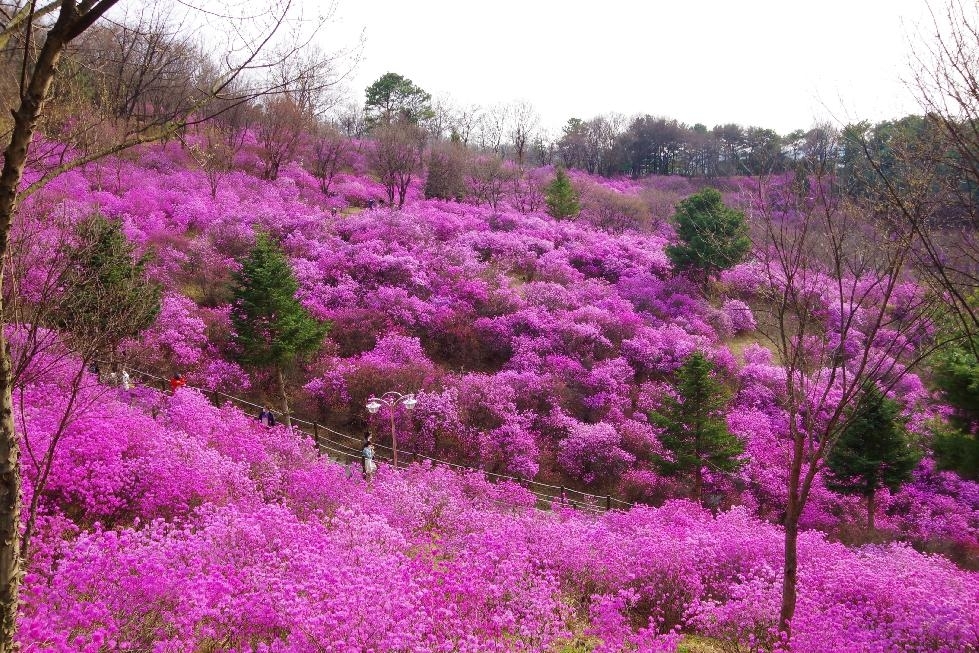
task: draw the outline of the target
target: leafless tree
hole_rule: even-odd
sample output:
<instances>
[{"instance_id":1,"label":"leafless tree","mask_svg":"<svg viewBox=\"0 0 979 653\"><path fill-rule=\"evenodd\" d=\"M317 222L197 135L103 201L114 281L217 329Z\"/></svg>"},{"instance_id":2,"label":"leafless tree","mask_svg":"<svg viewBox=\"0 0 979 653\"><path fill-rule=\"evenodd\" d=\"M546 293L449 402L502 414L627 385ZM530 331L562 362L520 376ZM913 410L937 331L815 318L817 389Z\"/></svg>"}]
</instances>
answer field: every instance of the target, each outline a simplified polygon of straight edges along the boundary
<instances>
[{"instance_id":1,"label":"leafless tree","mask_svg":"<svg viewBox=\"0 0 979 653\"><path fill-rule=\"evenodd\" d=\"M430 148L424 190L425 199L435 198L439 199L460 201L464 199L467 194L467 184L465 178L470 153L458 141L452 141L435 144Z\"/></svg>"},{"instance_id":2,"label":"leafless tree","mask_svg":"<svg viewBox=\"0 0 979 653\"><path fill-rule=\"evenodd\" d=\"M182 134L178 137L188 153L200 167L207 178L212 198L216 197L222 180L227 173L232 170L237 156L245 146L250 130L259 123L262 117L261 107L246 103L232 106L225 112L219 114L214 120L198 125L187 133Z\"/></svg>"},{"instance_id":3,"label":"leafless tree","mask_svg":"<svg viewBox=\"0 0 979 653\"><path fill-rule=\"evenodd\" d=\"M303 115L309 116L313 120L321 118L341 101L341 96L336 88L336 73L333 58L313 46L282 62L274 77L279 84L289 88L289 94Z\"/></svg>"},{"instance_id":4,"label":"leafless tree","mask_svg":"<svg viewBox=\"0 0 979 653\"><path fill-rule=\"evenodd\" d=\"M452 126L460 141L463 145L468 147L478 127L482 113L482 108L477 105L471 105L457 108L454 113Z\"/></svg>"},{"instance_id":5,"label":"leafless tree","mask_svg":"<svg viewBox=\"0 0 979 653\"><path fill-rule=\"evenodd\" d=\"M265 99L262 115L258 122L257 135L260 151L264 163L263 178L271 180L277 179L282 165L293 159L301 144L301 140L311 126L311 117L297 102L291 95L278 95Z\"/></svg>"},{"instance_id":6,"label":"leafless tree","mask_svg":"<svg viewBox=\"0 0 979 653\"><path fill-rule=\"evenodd\" d=\"M515 208L523 212L533 212L544 209L546 203L546 186L551 180L551 176L540 169L528 169L512 173L510 181L512 189L512 197Z\"/></svg>"},{"instance_id":7,"label":"leafless tree","mask_svg":"<svg viewBox=\"0 0 979 653\"><path fill-rule=\"evenodd\" d=\"M475 156L471 157L467 179L470 191L477 202L481 203L485 202L495 209L504 195L507 187L517 175L517 171L507 164L498 156L491 154Z\"/></svg>"},{"instance_id":8,"label":"leafless tree","mask_svg":"<svg viewBox=\"0 0 979 653\"><path fill-rule=\"evenodd\" d=\"M483 152L493 153L503 158L506 152L506 133L510 110L509 106L499 104L487 108L480 112L475 126L474 143L477 149Z\"/></svg>"},{"instance_id":9,"label":"leafless tree","mask_svg":"<svg viewBox=\"0 0 979 653\"><path fill-rule=\"evenodd\" d=\"M509 124L508 135L512 144L515 157L519 165L523 165L527 153L540 122L539 115L531 104L525 101L520 101L513 104L509 112Z\"/></svg>"},{"instance_id":10,"label":"leafless tree","mask_svg":"<svg viewBox=\"0 0 979 653\"><path fill-rule=\"evenodd\" d=\"M329 113L329 119L343 135L351 139L360 138L364 136L368 129L363 109L363 107L355 102L349 101L338 104Z\"/></svg>"},{"instance_id":11,"label":"leafless tree","mask_svg":"<svg viewBox=\"0 0 979 653\"><path fill-rule=\"evenodd\" d=\"M548 166L553 164L557 153L557 146L551 134L546 131L539 131L537 135L532 142L531 149L535 162L541 166Z\"/></svg>"},{"instance_id":12,"label":"leafless tree","mask_svg":"<svg viewBox=\"0 0 979 653\"><path fill-rule=\"evenodd\" d=\"M210 71L194 35L181 29L174 19L171 9L143 4L134 15L122 17L122 22L96 25L80 36L68 61L70 73L61 76L56 82L56 93L66 86L75 84L78 76L83 76L99 90L93 99L107 113L118 120L136 123L143 122L162 112L171 114L188 109L186 104L195 99L186 92Z\"/></svg>"},{"instance_id":13,"label":"leafless tree","mask_svg":"<svg viewBox=\"0 0 979 653\"><path fill-rule=\"evenodd\" d=\"M637 195L629 195L617 192L596 184L587 184L581 190L581 217L601 229L614 233L620 233L629 229L640 230L648 229L650 222L650 210L644 199Z\"/></svg>"},{"instance_id":14,"label":"leafless tree","mask_svg":"<svg viewBox=\"0 0 979 653\"><path fill-rule=\"evenodd\" d=\"M432 112L431 116L424 122L424 126L433 140L437 142L450 138L455 130L455 120L456 110L452 101L446 97L436 97L431 104Z\"/></svg>"},{"instance_id":15,"label":"leafless tree","mask_svg":"<svg viewBox=\"0 0 979 653\"><path fill-rule=\"evenodd\" d=\"M320 188L324 194L329 196L332 183L337 174L343 170L349 163L354 150L352 142L330 125L322 123L317 129L313 137L312 167L314 176L319 180Z\"/></svg>"},{"instance_id":16,"label":"leafless tree","mask_svg":"<svg viewBox=\"0 0 979 653\"><path fill-rule=\"evenodd\" d=\"M426 133L418 126L407 121L396 121L389 124L383 124L374 129L373 134L375 142L369 153L370 165L386 189L389 203L394 206L396 197L398 209L403 206L408 188L415 174L420 171Z\"/></svg>"},{"instance_id":17,"label":"leafless tree","mask_svg":"<svg viewBox=\"0 0 979 653\"><path fill-rule=\"evenodd\" d=\"M232 169L234 158L237 152L233 147L234 143L238 142L236 137L227 133L222 127L216 124L201 126L196 132L196 138L181 138L187 151L205 174L208 181L211 197L215 198L222 179L225 173Z\"/></svg>"},{"instance_id":18,"label":"leafless tree","mask_svg":"<svg viewBox=\"0 0 979 653\"><path fill-rule=\"evenodd\" d=\"M35 0L3 4L4 23L0 27L0 59L8 84L0 89L11 120L2 135L4 151L0 185L0 259L6 263L14 218L21 202L60 174L140 144L171 138L240 104L290 91L292 80L276 79L270 73L303 49L320 25L301 20L291 0L276 0L251 10L237 3L232 11L218 1L201 8L183 2L184 17L165 19L167 12L150 13L161 18L139 28L117 28L133 21L124 14L105 20L120 0ZM4 303L0 307L0 610L0 653L14 650L19 587L23 571L19 535L21 504L20 454L13 414L14 370L3 328L13 317ZM91 58L102 67L91 70L95 93L87 98L78 85L67 96L85 107L75 118L56 125L47 119L59 115L59 97L51 98L54 85L69 82ZM209 47L206 51L180 35L206 29ZM38 128L47 130L47 147L38 149L31 144ZM113 49L113 55L85 48L89 39ZM20 184L29 165L38 173L25 188ZM100 138L75 137L93 132L93 125L99 126ZM168 95L181 83L187 83L178 94Z\"/></svg>"},{"instance_id":19,"label":"leafless tree","mask_svg":"<svg viewBox=\"0 0 979 653\"><path fill-rule=\"evenodd\" d=\"M623 114L599 115L587 121L573 118L565 125L563 135L556 145L564 163L568 166L586 170L591 173L609 175L613 173L619 163L615 155L620 149L620 140L623 136L627 120Z\"/></svg>"},{"instance_id":20,"label":"leafless tree","mask_svg":"<svg viewBox=\"0 0 979 653\"><path fill-rule=\"evenodd\" d=\"M976 190L979 186L979 5L961 0L948 0L941 10L932 10L932 33L926 41L917 45L916 67L911 86L916 93L931 131L922 139L892 144L889 154L892 160L885 162L873 146L857 134L858 144L872 173L878 200L893 210L895 228L915 241L914 262L921 276L943 294L960 331L969 336L963 340L979 356L975 335L979 334L979 312L972 299L979 290L979 241L976 237L979 215Z\"/></svg>"},{"instance_id":21,"label":"leafless tree","mask_svg":"<svg viewBox=\"0 0 979 653\"><path fill-rule=\"evenodd\" d=\"M878 212L877 207L841 200L832 185L831 167L817 167L809 176L807 184L790 186L762 181L752 202L756 231L756 255L763 270L763 306L758 310L760 331L767 337L786 371L782 403L788 419L789 469L786 483L787 499L784 520L784 561L779 629L789 636L796 603L799 522L816 478L833 446L854 417L853 409L872 385L887 393L939 345L927 333L941 311L937 295L915 285L908 269L914 242L893 230L889 215Z\"/></svg>"}]
</instances>

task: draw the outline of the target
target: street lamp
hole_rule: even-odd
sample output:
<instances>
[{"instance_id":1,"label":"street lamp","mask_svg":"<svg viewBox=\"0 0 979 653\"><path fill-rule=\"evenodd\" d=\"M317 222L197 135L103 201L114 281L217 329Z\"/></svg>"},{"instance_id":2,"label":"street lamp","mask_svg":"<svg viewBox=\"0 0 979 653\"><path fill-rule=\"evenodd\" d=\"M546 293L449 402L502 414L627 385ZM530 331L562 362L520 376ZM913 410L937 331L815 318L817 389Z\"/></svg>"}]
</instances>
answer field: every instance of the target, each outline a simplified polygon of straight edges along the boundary
<instances>
[{"instance_id":1,"label":"street lamp","mask_svg":"<svg viewBox=\"0 0 979 653\"><path fill-rule=\"evenodd\" d=\"M366 407L370 414L377 414L382 406L388 406L390 410L393 458L393 464L396 470L398 467L398 451L395 424L395 407L402 404L406 409L411 410L416 406L417 400L413 393L403 394L393 391L389 391L378 397L372 395L368 400Z\"/></svg>"}]
</instances>

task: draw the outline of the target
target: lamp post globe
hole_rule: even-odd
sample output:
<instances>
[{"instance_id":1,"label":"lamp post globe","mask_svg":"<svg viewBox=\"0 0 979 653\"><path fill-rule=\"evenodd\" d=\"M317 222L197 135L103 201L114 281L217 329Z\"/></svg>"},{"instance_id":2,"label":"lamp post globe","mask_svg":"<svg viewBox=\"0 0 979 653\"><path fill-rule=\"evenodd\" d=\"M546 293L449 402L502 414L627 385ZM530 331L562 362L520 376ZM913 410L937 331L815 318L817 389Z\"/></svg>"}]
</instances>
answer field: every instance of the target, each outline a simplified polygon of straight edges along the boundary
<instances>
[{"instance_id":1,"label":"lamp post globe","mask_svg":"<svg viewBox=\"0 0 979 653\"><path fill-rule=\"evenodd\" d=\"M370 414L377 414L382 406L386 406L390 409L393 463L396 470L398 466L398 457L397 436L395 422L395 407L400 404L404 406L407 410L412 410L417 404L417 398L412 394L403 394L393 391L389 391L379 397L372 395L368 400L365 406Z\"/></svg>"}]
</instances>

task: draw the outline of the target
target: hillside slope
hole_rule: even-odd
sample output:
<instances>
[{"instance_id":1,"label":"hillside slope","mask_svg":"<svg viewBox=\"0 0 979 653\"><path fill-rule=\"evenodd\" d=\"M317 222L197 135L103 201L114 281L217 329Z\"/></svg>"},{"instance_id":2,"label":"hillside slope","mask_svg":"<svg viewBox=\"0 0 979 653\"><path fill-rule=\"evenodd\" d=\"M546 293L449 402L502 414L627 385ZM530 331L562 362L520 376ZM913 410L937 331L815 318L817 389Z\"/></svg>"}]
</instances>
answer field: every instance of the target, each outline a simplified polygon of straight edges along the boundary
<instances>
[{"instance_id":1,"label":"hillside slope","mask_svg":"<svg viewBox=\"0 0 979 653\"><path fill-rule=\"evenodd\" d=\"M682 630L753 648L771 639L778 598L780 531L737 508L716 517L685 501L596 517L565 510L536 511L533 496L515 485L495 486L478 476L419 466L395 474L385 467L371 486L349 469L318 457L309 443L282 427L268 429L234 408L215 409L197 391L181 390L172 398L142 387L126 393L89 383L82 398L93 406L68 429L56 458L27 575L20 638L25 650L286 651L673 651ZM974 575L900 545L852 550L810 532L802 539L802 576L793 650L809 652L851 650L974 651L979 586ZM33 451L43 445L60 410L62 377L27 389L24 422ZM28 488L36 475L28 466Z\"/></svg>"}]
</instances>

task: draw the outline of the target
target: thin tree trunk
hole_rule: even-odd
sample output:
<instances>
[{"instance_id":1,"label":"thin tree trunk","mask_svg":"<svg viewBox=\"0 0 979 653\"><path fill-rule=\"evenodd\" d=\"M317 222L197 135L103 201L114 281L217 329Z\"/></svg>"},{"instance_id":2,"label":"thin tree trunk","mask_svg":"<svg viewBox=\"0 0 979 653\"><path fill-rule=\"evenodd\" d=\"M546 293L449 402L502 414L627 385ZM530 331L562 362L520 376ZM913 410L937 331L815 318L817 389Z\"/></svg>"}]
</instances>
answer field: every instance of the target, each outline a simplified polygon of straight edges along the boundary
<instances>
[{"instance_id":1,"label":"thin tree trunk","mask_svg":"<svg viewBox=\"0 0 979 653\"><path fill-rule=\"evenodd\" d=\"M784 551L782 593L779 620L779 628L788 642L791 636L791 623L796 608L797 596L798 548L798 535L800 514L802 509L801 500L801 474L805 448L805 437L801 434L795 433L793 439L793 458L791 463L787 487L788 492L784 526Z\"/></svg>"},{"instance_id":2,"label":"thin tree trunk","mask_svg":"<svg viewBox=\"0 0 979 653\"><path fill-rule=\"evenodd\" d=\"M794 498L790 497L784 524L784 552L783 575L781 605L779 620L779 629L788 640L791 634L791 622L794 616L797 598L798 545L799 515Z\"/></svg>"},{"instance_id":3,"label":"thin tree trunk","mask_svg":"<svg viewBox=\"0 0 979 653\"><path fill-rule=\"evenodd\" d=\"M83 358L79 365L79 369L73 380L68 402L49 443L32 489L32 497L28 507L26 521L21 538L20 554L22 559L29 560L31 539L34 535L40 502L45 490L57 447L67 428L72 415L73 409L79 397L80 386L89 363L88 358ZM25 429L25 442L27 437Z\"/></svg>"},{"instance_id":4,"label":"thin tree trunk","mask_svg":"<svg viewBox=\"0 0 979 653\"><path fill-rule=\"evenodd\" d=\"M12 372L9 346L1 332L7 320L0 302L0 653L14 651L20 584L23 571L20 550L21 484L19 450L13 417L12 394ZM63 6L56 23L48 33L18 107L13 113L14 124L4 156L3 170L0 174L0 260L6 260L11 223L17 207L19 186L24 170L30 144L71 29L78 16L73 3ZM0 280L4 270L0 263Z\"/></svg>"},{"instance_id":5,"label":"thin tree trunk","mask_svg":"<svg viewBox=\"0 0 979 653\"><path fill-rule=\"evenodd\" d=\"M2 322L0 322L0 430L3 434L0 438L0 612L0 653L14 650L19 589L22 572L20 549L21 480L18 442L16 438L12 405L12 375L9 346L2 334Z\"/></svg>"},{"instance_id":6,"label":"thin tree trunk","mask_svg":"<svg viewBox=\"0 0 979 653\"><path fill-rule=\"evenodd\" d=\"M281 367L276 368L278 382L282 404L282 421L287 427L291 427L290 409L289 407L285 381L283 372Z\"/></svg>"},{"instance_id":7,"label":"thin tree trunk","mask_svg":"<svg viewBox=\"0 0 979 653\"><path fill-rule=\"evenodd\" d=\"M694 498L698 503L702 503L702 498L703 472L699 460L694 470Z\"/></svg>"},{"instance_id":8,"label":"thin tree trunk","mask_svg":"<svg viewBox=\"0 0 979 653\"><path fill-rule=\"evenodd\" d=\"M876 493L875 491L870 491L867 496L867 505L868 513L867 524L868 532L872 533L875 529Z\"/></svg>"}]
</instances>

